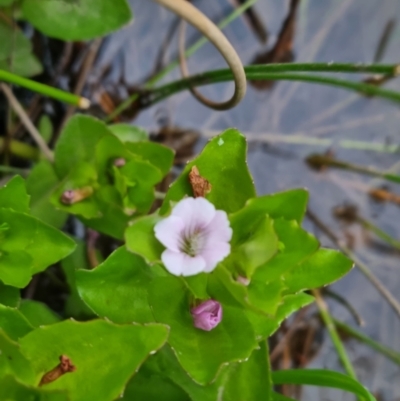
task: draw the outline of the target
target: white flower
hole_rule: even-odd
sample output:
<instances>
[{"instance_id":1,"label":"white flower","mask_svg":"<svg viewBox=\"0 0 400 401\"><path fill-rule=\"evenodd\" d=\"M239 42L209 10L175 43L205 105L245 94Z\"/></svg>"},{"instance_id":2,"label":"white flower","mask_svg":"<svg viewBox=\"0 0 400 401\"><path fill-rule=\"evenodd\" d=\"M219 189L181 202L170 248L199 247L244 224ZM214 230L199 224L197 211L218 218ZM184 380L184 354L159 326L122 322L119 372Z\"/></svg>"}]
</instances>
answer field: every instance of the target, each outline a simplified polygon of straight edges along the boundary
<instances>
[{"instance_id":1,"label":"white flower","mask_svg":"<svg viewBox=\"0 0 400 401\"><path fill-rule=\"evenodd\" d=\"M197 198L186 198L177 203L170 216L156 224L154 229L156 238L167 248L162 254L162 260L167 270L174 275L190 276L203 272L211 272L221 260L230 254L230 246L229 242L232 236L232 232L226 212L220 210L216 210L213 204L203 197Z\"/></svg>"}]
</instances>

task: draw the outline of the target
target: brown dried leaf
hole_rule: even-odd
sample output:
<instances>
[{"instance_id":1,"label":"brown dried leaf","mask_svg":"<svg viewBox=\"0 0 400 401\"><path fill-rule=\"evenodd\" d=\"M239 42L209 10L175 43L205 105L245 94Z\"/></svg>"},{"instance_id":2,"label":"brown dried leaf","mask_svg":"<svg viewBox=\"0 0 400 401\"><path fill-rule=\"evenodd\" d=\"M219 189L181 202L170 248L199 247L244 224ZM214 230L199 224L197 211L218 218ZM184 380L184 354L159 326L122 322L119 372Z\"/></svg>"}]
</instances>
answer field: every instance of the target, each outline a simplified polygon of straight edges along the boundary
<instances>
[{"instance_id":1,"label":"brown dried leaf","mask_svg":"<svg viewBox=\"0 0 400 401\"><path fill-rule=\"evenodd\" d=\"M189 174L189 181L192 187L194 197L205 197L205 195L211 191L212 187L210 183L206 179L201 176L197 167L193 166Z\"/></svg>"},{"instance_id":2,"label":"brown dried leaf","mask_svg":"<svg viewBox=\"0 0 400 401\"><path fill-rule=\"evenodd\" d=\"M44 375L41 380L39 384L39 386L53 382L66 373L71 372L75 372L76 368L72 363L72 361L67 356L63 355L61 355L59 359L60 359L60 363L54 368L45 374Z\"/></svg>"}]
</instances>

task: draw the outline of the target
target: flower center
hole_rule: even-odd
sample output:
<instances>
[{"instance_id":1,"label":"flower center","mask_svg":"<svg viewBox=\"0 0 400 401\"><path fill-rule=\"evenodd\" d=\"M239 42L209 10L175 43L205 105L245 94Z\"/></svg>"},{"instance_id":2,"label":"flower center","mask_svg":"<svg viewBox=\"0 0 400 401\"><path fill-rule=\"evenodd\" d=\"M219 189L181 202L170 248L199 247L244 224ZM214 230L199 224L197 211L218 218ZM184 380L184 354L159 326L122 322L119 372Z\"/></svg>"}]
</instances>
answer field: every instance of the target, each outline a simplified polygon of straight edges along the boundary
<instances>
[{"instance_id":1,"label":"flower center","mask_svg":"<svg viewBox=\"0 0 400 401\"><path fill-rule=\"evenodd\" d=\"M204 233L200 230L196 230L192 233L185 233L183 237L180 246L181 253L182 252L192 257L195 257L201 251L204 241Z\"/></svg>"}]
</instances>

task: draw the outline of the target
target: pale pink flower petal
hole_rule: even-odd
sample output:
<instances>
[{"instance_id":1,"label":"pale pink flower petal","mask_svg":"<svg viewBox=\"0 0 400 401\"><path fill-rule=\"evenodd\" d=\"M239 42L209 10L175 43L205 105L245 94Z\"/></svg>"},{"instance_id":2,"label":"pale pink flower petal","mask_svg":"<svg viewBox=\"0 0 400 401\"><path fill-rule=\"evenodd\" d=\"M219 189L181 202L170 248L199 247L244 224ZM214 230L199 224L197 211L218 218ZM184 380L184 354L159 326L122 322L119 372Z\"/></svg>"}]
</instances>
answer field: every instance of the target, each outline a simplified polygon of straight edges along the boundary
<instances>
[{"instance_id":1,"label":"pale pink flower petal","mask_svg":"<svg viewBox=\"0 0 400 401\"><path fill-rule=\"evenodd\" d=\"M156 224L154 229L156 238L167 248L162 255L162 260L167 270L174 275L190 276L203 272L211 272L216 266L221 261L230 253L230 246L229 242L232 236L232 230L229 225L229 221L224 211L216 211L214 205L205 198L185 198L176 204L170 216Z\"/></svg>"},{"instance_id":2,"label":"pale pink flower petal","mask_svg":"<svg viewBox=\"0 0 400 401\"><path fill-rule=\"evenodd\" d=\"M181 239L181 233L184 228L184 224L183 220L179 217L174 216L170 216L169 218L163 220L156 224L154 229L156 238L167 248L175 252L180 252L179 246Z\"/></svg>"},{"instance_id":3,"label":"pale pink flower petal","mask_svg":"<svg viewBox=\"0 0 400 401\"><path fill-rule=\"evenodd\" d=\"M182 272L182 276L190 276L195 275L204 271L206 264L205 260L202 256L198 256L192 257L188 255L184 255L184 266Z\"/></svg>"},{"instance_id":4,"label":"pale pink flower petal","mask_svg":"<svg viewBox=\"0 0 400 401\"><path fill-rule=\"evenodd\" d=\"M165 266L170 273L174 275L178 276L182 275L182 273L184 266L184 260L186 255L184 253L171 251L172 250L167 249L162 253L161 258Z\"/></svg>"},{"instance_id":5,"label":"pale pink flower petal","mask_svg":"<svg viewBox=\"0 0 400 401\"><path fill-rule=\"evenodd\" d=\"M220 262L227 257L230 253L230 244L225 242L220 242L212 244L214 246L209 246L205 249L203 249L201 255L204 259L206 263L205 272L211 272L216 266Z\"/></svg>"},{"instance_id":6,"label":"pale pink flower petal","mask_svg":"<svg viewBox=\"0 0 400 401\"><path fill-rule=\"evenodd\" d=\"M203 271L205 267L206 263L203 257L199 256L192 257L181 252L174 252L167 249L162 253L161 258L165 266L170 273L175 275L190 276L195 275Z\"/></svg>"},{"instance_id":7,"label":"pale pink flower petal","mask_svg":"<svg viewBox=\"0 0 400 401\"><path fill-rule=\"evenodd\" d=\"M207 226L208 239L217 238L221 241L225 241L229 242L232 237L232 229L229 224L226 212L217 210L214 217Z\"/></svg>"},{"instance_id":8,"label":"pale pink flower petal","mask_svg":"<svg viewBox=\"0 0 400 401\"><path fill-rule=\"evenodd\" d=\"M198 228L207 226L214 217L216 212L213 204L208 201L204 198L198 197L200 198L186 198L178 203L173 210L171 215L180 217L185 223L185 231L187 234L191 234Z\"/></svg>"},{"instance_id":9,"label":"pale pink flower petal","mask_svg":"<svg viewBox=\"0 0 400 401\"><path fill-rule=\"evenodd\" d=\"M201 304L191 310L191 312L194 322L194 327L207 331L209 331L213 329L221 322L222 318L222 307L220 303L214 300L207 300Z\"/></svg>"}]
</instances>

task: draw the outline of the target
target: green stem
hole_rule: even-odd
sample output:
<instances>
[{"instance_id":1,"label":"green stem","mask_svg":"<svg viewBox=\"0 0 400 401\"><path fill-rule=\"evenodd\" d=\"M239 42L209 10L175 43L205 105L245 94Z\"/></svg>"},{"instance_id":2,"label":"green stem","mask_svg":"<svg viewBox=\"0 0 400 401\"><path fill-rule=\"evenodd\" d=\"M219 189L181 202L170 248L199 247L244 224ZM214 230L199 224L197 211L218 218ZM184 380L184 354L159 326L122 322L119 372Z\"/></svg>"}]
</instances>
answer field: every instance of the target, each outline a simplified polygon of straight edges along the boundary
<instances>
[{"instance_id":1,"label":"green stem","mask_svg":"<svg viewBox=\"0 0 400 401\"><path fill-rule=\"evenodd\" d=\"M313 167L318 168L324 166L328 166L352 171L376 177L385 179L392 182L400 183L400 176L379 171L372 168L357 165L341 161L325 155L314 154L306 158L307 163Z\"/></svg>"},{"instance_id":2,"label":"green stem","mask_svg":"<svg viewBox=\"0 0 400 401\"><path fill-rule=\"evenodd\" d=\"M345 298L333 291L328 287L323 288L323 294L324 296L328 296L335 300L347 309L359 326L363 326L366 324L365 323L359 314L353 306Z\"/></svg>"},{"instance_id":3,"label":"green stem","mask_svg":"<svg viewBox=\"0 0 400 401\"><path fill-rule=\"evenodd\" d=\"M389 145L385 143L349 140L338 140L338 141L331 139L310 137L303 134L292 134L288 135L280 134L258 133L243 132L243 133L248 141L275 143L284 143L298 145L304 145L328 147L334 145L342 148L349 149L387 153L399 153L400 149L400 145L394 144ZM202 132L208 139L220 134L220 131L207 130Z\"/></svg>"},{"instance_id":4,"label":"green stem","mask_svg":"<svg viewBox=\"0 0 400 401\"><path fill-rule=\"evenodd\" d=\"M257 70L253 67L245 67L246 77L253 81L270 80L274 81L279 80L295 81L306 82L338 87L349 90L358 92L364 95L373 96L379 96L395 102L400 103L400 93L391 90L383 89L374 85L360 82L356 82L324 76L294 73L274 73L266 72L270 66L257 66ZM168 97L181 91L187 90L192 87L230 81L233 79L232 74L230 70L216 70L193 76L166 84L151 91L147 94L144 102L147 107L152 105Z\"/></svg>"},{"instance_id":5,"label":"green stem","mask_svg":"<svg viewBox=\"0 0 400 401\"><path fill-rule=\"evenodd\" d=\"M337 328L338 328L347 334L364 343L373 349L379 352L400 366L400 353L396 352L393 350L375 341L361 332L353 328L346 324L335 319L333 321Z\"/></svg>"},{"instance_id":6,"label":"green stem","mask_svg":"<svg viewBox=\"0 0 400 401\"><path fill-rule=\"evenodd\" d=\"M253 65L246 67L246 72L254 74L258 73L293 72L321 72L344 73L357 73L376 74L391 75L395 76L399 74L400 65L392 64L371 64L337 63L324 63L319 62L315 63L284 63Z\"/></svg>"},{"instance_id":7,"label":"green stem","mask_svg":"<svg viewBox=\"0 0 400 401\"><path fill-rule=\"evenodd\" d=\"M40 153L38 149L31 146L22 142L17 141L15 140L11 140L9 144L9 148L12 154L21 158L31 160L38 160L39 158ZM3 152L4 148L4 144L5 142L4 138L0 137L0 152Z\"/></svg>"},{"instance_id":8,"label":"green stem","mask_svg":"<svg viewBox=\"0 0 400 401\"><path fill-rule=\"evenodd\" d=\"M164 200L166 196L166 193L158 191L155 191L155 198L159 200Z\"/></svg>"},{"instance_id":9,"label":"green stem","mask_svg":"<svg viewBox=\"0 0 400 401\"><path fill-rule=\"evenodd\" d=\"M323 72L346 73L359 73L380 74L392 76L398 75L400 66L395 64L364 64L342 63L276 63L278 64L260 65L254 65L245 67L246 75L249 80L296 80L305 81L337 86L360 91L367 95L377 95L385 97L385 91L387 96L391 98L395 93L395 99L392 100L400 101L400 96L395 92L385 90L369 84L361 83L354 83L350 81L332 79L323 77L290 75L284 77L279 74L272 73L293 72ZM187 89L192 86L203 85L220 82L229 81L233 79L230 69L212 71L202 74L193 76L186 80L177 81L159 88L159 90L168 88L171 84L180 88L157 100L158 101L179 91ZM144 86L145 89L150 89L170 72L180 64L177 60L171 63L158 74L147 82ZM128 98L123 102L108 116L107 121L111 120L117 116L139 98L139 94L135 93ZM245 3L218 25L221 29L243 13L249 7L257 0L252 0ZM207 42L207 39L202 38L189 48L185 54L187 59Z\"/></svg>"},{"instance_id":10,"label":"green stem","mask_svg":"<svg viewBox=\"0 0 400 401\"><path fill-rule=\"evenodd\" d=\"M321 295L319 290L313 290L312 292L315 297L318 308L321 316L323 320L342 363L349 376L356 380L357 380L356 374L350 360L348 356L345 348L339 336L332 318L330 314L327 306Z\"/></svg>"},{"instance_id":11,"label":"green stem","mask_svg":"<svg viewBox=\"0 0 400 401\"><path fill-rule=\"evenodd\" d=\"M25 169L13 167L12 166L0 165L0 172L2 173L19 174L24 176L28 175L29 171L29 169Z\"/></svg>"},{"instance_id":12,"label":"green stem","mask_svg":"<svg viewBox=\"0 0 400 401\"><path fill-rule=\"evenodd\" d=\"M243 14L246 10L256 3L259 0L247 0L239 7L235 8L235 10L220 22L217 26L222 29L228 25L233 21ZM162 79L174 69L179 66L179 60L175 60L170 63L157 74L148 81L144 86L145 89L150 89L154 87L154 85ZM115 109L112 113L110 113L106 119L106 123L112 120L120 114L139 98L139 94L135 93L129 97L117 107ZM204 37L202 37L186 50L185 57L188 58L194 54L198 50L205 45L209 41Z\"/></svg>"},{"instance_id":13,"label":"green stem","mask_svg":"<svg viewBox=\"0 0 400 401\"><path fill-rule=\"evenodd\" d=\"M372 232L378 237L382 240L384 241L394 248L398 250L400 250L400 241L397 240L393 238L388 234L372 223L367 220L363 218L358 216L356 220L366 228Z\"/></svg>"},{"instance_id":14,"label":"green stem","mask_svg":"<svg viewBox=\"0 0 400 401\"><path fill-rule=\"evenodd\" d=\"M352 250L342 241L337 237L329 227L325 224L312 212L308 208L307 212L307 216L321 231L325 233L330 240L345 254L349 257L359 269L374 286L381 294L383 296L399 317L400 317L400 303L386 287L372 272L366 264L362 262Z\"/></svg>"},{"instance_id":15,"label":"green stem","mask_svg":"<svg viewBox=\"0 0 400 401\"><path fill-rule=\"evenodd\" d=\"M79 107L85 109L89 107L90 103L88 99L78 96L44 84L25 78L19 76L4 70L0 70L0 81L6 82L20 86L41 94L58 100L62 102L68 103Z\"/></svg>"}]
</instances>

